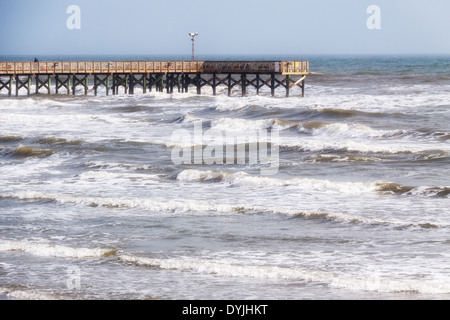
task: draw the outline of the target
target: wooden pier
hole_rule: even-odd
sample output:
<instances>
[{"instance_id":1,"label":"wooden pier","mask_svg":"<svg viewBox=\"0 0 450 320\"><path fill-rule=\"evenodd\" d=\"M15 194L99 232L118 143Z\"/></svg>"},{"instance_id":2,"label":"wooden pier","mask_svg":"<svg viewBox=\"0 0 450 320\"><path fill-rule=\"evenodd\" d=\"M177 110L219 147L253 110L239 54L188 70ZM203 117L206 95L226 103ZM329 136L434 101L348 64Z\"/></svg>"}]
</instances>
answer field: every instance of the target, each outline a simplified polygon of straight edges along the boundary
<instances>
[{"instance_id":1,"label":"wooden pier","mask_svg":"<svg viewBox=\"0 0 450 320\"><path fill-rule=\"evenodd\" d=\"M21 89L25 90L27 95L31 94L32 83L35 83L35 93L45 92L50 95L53 82L56 94L74 94L79 86L86 96L91 83L95 96L102 85L106 90L106 95L119 93L121 87L126 94L134 94L135 88L142 87L143 93L154 90L161 92L173 93L175 88L178 92L188 92L189 87L194 87L199 95L203 87L207 86L211 87L215 96L219 86L225 86L230 97L234 87L239 87L242 95L248 94L248 88L255 88L258 95L263 87L269 87L272 97L279 87L288 97L291 89L297 86L301 88L301 96L305 95L305 80L309 72L309 61L195 61L191 62L181 61L129 61L83 62L59 62L0 62L0 92L5 89L11 98L15 83L15 95L18 96Z\"/></svg>"}]
</instances>

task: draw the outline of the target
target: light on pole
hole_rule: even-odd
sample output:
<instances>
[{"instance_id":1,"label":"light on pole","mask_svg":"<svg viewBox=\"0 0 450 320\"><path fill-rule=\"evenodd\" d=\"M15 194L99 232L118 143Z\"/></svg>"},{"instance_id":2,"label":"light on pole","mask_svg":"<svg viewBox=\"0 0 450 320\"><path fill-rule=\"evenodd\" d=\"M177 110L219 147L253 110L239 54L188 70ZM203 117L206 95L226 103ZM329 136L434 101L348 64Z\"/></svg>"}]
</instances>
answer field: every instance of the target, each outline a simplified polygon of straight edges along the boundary
<instances>
[{"instance_id":1,"label":"light on pole","mask_svg":"<svg viewBox=\"0 0 450 320\"><path fill-rule=\"evenodd\" d=\"M195 37L198 36L198 33L189 33L189 36L191 36L192 44L192 61L195 61Z\"/></svg>"}]
</instances>

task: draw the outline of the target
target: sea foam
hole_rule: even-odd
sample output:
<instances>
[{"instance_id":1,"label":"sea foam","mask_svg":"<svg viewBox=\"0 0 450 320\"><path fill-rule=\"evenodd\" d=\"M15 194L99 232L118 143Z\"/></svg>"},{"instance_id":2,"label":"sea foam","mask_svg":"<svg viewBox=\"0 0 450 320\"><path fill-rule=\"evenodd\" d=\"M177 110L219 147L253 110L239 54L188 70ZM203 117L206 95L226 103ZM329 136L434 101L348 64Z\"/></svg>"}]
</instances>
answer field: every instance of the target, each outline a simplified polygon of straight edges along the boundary
<instances>
[{"instance_id":1,"label":"sea foam","mask_svg":"<svg viewBox=\"0 0 450 320\"><path fill-rule=\"evenodd\" d=\"M377 276L372 276L363 277L359 275L346 274L341 272L321 271L295 267L264 266L258 265L241 265L225 263L219 261L183 259L157 259L124 254L118 257L119 261L144 267L157 268L165 270L171 270L203 274L207 274L222 277L241 277L266 280L264 279L270 279L290 281L318 282L327 284L331 287L362 291L397 293L402 292L417 293L445 294L450 293L450 285L436 281L430 280L431 281L414 279L408 280L404 279L400 280L391 277Z\"/></svg>"},{"instance_id":2,"label":"sea foam","mask_svg":"<svg viewBox=\"0 0 450 320\"><path fill-rule=\"evenodd\" d=\"M45 257L72 258L82 259L83 258L98 258L110 256L115 254L116 250L111 249L93 248L80 248L49 244L24 241L10 241L0 240L0 251L21 252L38 256Z\"/></svg>"}]
</instances>

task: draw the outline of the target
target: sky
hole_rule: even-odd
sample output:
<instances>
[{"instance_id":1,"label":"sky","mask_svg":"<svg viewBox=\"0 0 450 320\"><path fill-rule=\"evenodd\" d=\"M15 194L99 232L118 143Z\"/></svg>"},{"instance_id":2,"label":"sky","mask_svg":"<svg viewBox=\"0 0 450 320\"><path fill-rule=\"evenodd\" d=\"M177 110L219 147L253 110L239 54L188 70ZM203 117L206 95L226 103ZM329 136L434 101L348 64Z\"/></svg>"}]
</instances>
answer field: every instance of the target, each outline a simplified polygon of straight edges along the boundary
<instances>
[{"instance_id":1,"label":"sky","mask_svg":"<svg viewBox=\"0 0 450 320\"><path fill-rule=\"evenodd\" d=\"M170 1L154 0L0 0L0 56L11 55L185 55L191 55L191 42L188 32L199 32L195 45L196 55L260 55L361 54L450 54L450 0L444 0L240 0L174 0ZM373 16L366 11L370 5L376 5L381 10L378 21L381 29L369 29L366 22ZM69 29L67 20L74 22L72 12L67 14L67 8L72 5L79 6L80 13L76 20L81 29Z\"/></svg>"}]
</instances>

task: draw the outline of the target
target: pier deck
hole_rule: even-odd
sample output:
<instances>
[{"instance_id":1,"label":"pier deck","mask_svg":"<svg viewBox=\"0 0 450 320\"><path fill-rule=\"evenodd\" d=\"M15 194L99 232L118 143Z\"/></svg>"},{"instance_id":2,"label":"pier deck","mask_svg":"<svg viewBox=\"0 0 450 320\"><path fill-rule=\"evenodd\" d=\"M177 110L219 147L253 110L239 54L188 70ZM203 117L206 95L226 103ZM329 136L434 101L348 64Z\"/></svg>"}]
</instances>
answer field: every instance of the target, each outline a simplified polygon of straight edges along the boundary
<instances>
[{"instance_id":1,"label":"pier deck","mask_svg":"<svg viewBox=\"0 0 450 320\"><path fill-rule=\"evenodd\" d=\"M12 96L13 82L16 88L16 97L21 89L25 89L30 96L31 84L34 77L36 85L35 90L38 94L43 87L51 95L51 82L55 80L55 94L60 93L61 89L67 90L67 94L75 94L77 87L82 86L86 95L89 88L89 79L93 79L93 88L96 96L99 86L105 86L107 96L111 88L113 94L117 94L120 87L124 87L126 93L134 94L134 88L140 86L145 92L154 88L158 91L167 90L167 93L173 93L174 87L180 92L187 92L190 85L197 89L197 93L201 95L201 88L205 86L212 87L214 96L218 85L225 85L228 89L228 95L231 95L232 88L239 85L243 96L247 94L247 87L255 88L258 95L261 88L265 86L269 87L273 96L278 87L284 88L288 97L290 89L296 86L300 87L304 97L305 79L309 72L309 61L161 61L135 61L71 62L51 61L49 62L0 62L0 92L4 89L8 91L8 95Z\"/></svg>"}]
</instances>

